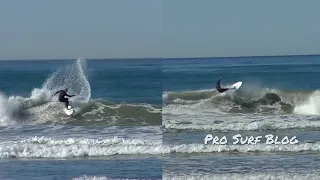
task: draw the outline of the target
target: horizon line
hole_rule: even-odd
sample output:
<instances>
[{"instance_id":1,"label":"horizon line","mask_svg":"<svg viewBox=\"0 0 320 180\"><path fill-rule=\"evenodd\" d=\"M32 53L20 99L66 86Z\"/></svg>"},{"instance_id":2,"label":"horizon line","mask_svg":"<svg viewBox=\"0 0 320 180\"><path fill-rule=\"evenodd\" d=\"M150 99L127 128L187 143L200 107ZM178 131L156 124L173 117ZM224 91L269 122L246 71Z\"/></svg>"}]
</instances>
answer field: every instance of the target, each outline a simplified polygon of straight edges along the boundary
<instances>
[{"instance_id":1,"label":"horizon line","mask_svg":"<svg viewBox=\"0 0 320 180\"><path fill-rule=\"evenodd\" d=\"M284 57L303 56L320 56L320 54L301 54L291 55L287 54L289 55L254 55L248 56L250 55L238 56L206 56L200 57L202 56L196 57L144 57L130 58L126 57L120 58L122 57L112 58L73 58L75 59L69 58L59 58L61 59L53 58L45 58L25 59L0 59L0 61L42 61L40 60L48 61L67 60L75 60L79 59L94 60L142 60L161 59L207 59L212 58L210 59L215 59L220 58L218 59L231 58L244 58L263 57Z\"/></svg>"}]
</instances>

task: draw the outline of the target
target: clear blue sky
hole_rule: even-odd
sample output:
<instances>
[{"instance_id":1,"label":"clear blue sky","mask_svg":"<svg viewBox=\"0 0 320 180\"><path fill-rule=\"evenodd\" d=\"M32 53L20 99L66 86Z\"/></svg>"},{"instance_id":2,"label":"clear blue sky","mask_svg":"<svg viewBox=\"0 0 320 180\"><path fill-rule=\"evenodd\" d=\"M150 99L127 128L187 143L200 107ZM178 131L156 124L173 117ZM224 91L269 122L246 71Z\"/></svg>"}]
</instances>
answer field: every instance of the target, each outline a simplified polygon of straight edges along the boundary
<instances>
[{"instance_id":1,"label":"clear blue sky","mask_svg":"<svg viewBox=\"0 0 320 180\"><path fill-rule=\"evenodd\" d=\"M160 40L162 29L162 0L57 0L1 0L0 11L0 59L13 59L70 58L74 59L79 57L88 58L138 57L160 57L162 52Z\"/></svg>"},{"instance_id":2,"label":"clear blue sky","mask_svg":"<svg viewBox=\"0 0 320 180\"><path fill-rule=\"evenodd\" d=\"M2 0L0 8L0 59L14 59L69 58L74 59L78 57L91 58L112 58L117 57L121 58L152 57L206 57L271 55L320 54L320 0L301 1L297 0L276 0L260 1L252 0L230 1L203 0L66 0L45 1L41 0Z\"/></svg>"},{"instance_id":3,"label":"clear blue sky","mask_svg":"<svg viewBox=\"0 0 320 180\"><path fill-rule=\"evenodd\" d=\"M164 53L165 57L185 57L240 56L288 55L305 54L320 54L320 0L314 0L303 1L299 0L266 0L262 1L252 0L217 1L219 0L164 0L163 9L163 26L165 38Z\"/></svg>"}]
</instances>

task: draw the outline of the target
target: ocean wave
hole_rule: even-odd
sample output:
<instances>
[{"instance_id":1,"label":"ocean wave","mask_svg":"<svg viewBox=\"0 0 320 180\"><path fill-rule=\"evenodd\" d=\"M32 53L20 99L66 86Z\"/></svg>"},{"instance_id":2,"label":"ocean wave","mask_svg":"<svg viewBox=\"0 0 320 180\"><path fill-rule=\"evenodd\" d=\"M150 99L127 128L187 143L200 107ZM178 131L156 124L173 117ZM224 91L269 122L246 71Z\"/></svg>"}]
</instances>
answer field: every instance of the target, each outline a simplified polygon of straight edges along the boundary
<instances>
[{"instance_id":1,"label":"ocean wave","mask_svg":"<svg viewBox=\"0 0 320 180\"><path fill-rule=\"evenodd\" d=\"M148 155L157 154L161 154L161 145L162 141L139 139L126 139L119 137L110 138L106 139L85 139L87 138L79 139L74 138L62 139L55 139L44 137L33 137L35 138L24 139L26 140L1 142L0 147L0 158L57 158L88 157L95 157L117 155L129 155L150 154Z\"/></svg>"},{"instance_id":2,"label":"ocean wave","mask_svg":"<svg viewBox=\"0 0 320 180\"><path fill-rule=\"evenodd\" d=\"M17 141L5 141L0 143L0 158L63 158L86 157L99 157L117 155L162 155L174 153L184 153L188 154L199 153L218 153L225 152L229 153L236 152L234 153L264 152L289 152L293 153L304 152L314 152L318 153L320 150L320 143L303 143L288 145L270 145L266 144L246 145L217 145L191 144L169 145L163 145L161 140L135 139L128 139L117 137L102 139L75 138L59 139L44 137L34 137Z\"/></svg>"},{"instance_id":3,"label":"ocean wave","mask_svg":"<svg viewBox=\"0 0 320 180\"><path fill-rule=\"evenodd\" d=\"M232 91L225 93L219 93L215 90L186 91L180 92L164 92L163 96L162 119L163 126L167 129L190 130L204 130L231 131L254 130L265 130L288 129L320 129L320 101L320 90L304 92L294 91L283 91L275 89L267 89L253 89L246 91Z\"/></svg>"},{"instance_id":4,"label":"ocean wave","mask_svg":"<svg viewBox=\"0 0 320 180\"><path fill-rule=\"evenodd\" d=\"M108 178L105 176L91 176L83 175L83 176L71 179L74 180L109 180L112 178Z\"/></svg>"},{"instance_id":5,"label":"ocean wave","mask_svg":"<svg viewBox=\"0 0 320 180\"><path fill-rule=\"evenodd\" d=\"M313 172L307 173L303 172L293 173L285 173L287 172L279 173L261 173L255 172L250 174L244 173L246 174L235 173L213 174L196 174L196 173L188 175L172 175L164 173L163 175L163 179L166 180L219 180L289 180L287 179L294 180L316 180L320 179L320 173L318 172Z\"/></svg>"},{"instance_id":6,"label":"ocean wave","mask_svg":"<svg viewBox=\"0 0 320 180\"><path fill-rule=\"evenodd\" d=\"M13 98L10 99L0 98L0 104L6 104L6 108L11 108L10 111L5 111L5 107L0 111L1 121L0 125L4 126L7 125L12 125L24 123L27 124L48 124L52 123L59 124L84 125L157 125L161 124L161 106L146 104L125 104L127 103L116 104L106 100L90 100L89 102L81 104L81 110L76 110L76 114L72 116L68 116L63 112L64 104L59 102L50 102L39 105L28 107L24 106L22 101L13 101ZM9 103L12 106L7 106Z\"/></svg>"},{"instance_id":7,"label":"ocean wave","mask_svg":"<svg viewBox=\"0 0 320 180\"><path fill-rule=\"evenodd\" d=\"M187 154L196 153L210 153L231 152L239 152L243 153L256 152L295 152L293 153L305 151L310 152L308 151L319 152L320 150L320 144L318 143L298 143L300 144L286 145L269 145L265 144L247 145L215 145L193 144L184 144L165 147L170 149L170 153L189 153Z\"/></svg>"},{"instance_id":8,"label":"ocean wave","mask_svg":"<svg viewBox=\"0 0 320 180\"><path fill-rule=\"evenodd\" d=\"M71 179L74 180L145 180L143 179L137 179L121 178L109 178L106 176L91 176L83 175L83 176Z\"/></svg>"},{"instance_id":9,"label":"ocean wave","mask_svg":"<svg viewBox=\"0 0 320 180\"><path fill-rule=\"evenodd\" d=\"M249 121L245 118L242 119L238 117L226 117L224 122L221 117L220 122L217 122L211 118L204 118L208 121L212 120L213 121L205 123L184 123L172 122L163 118L163 127L165 127L164 131L179 130L183 130L214 131L251 131L274 130L284 130L297 129L320 130L320 121L318 121L318 118L314 118L298 120L300 118L292 118L291 121L288 117L285 122L281 117L276 118L267 116L265 117L260 117L260 120L249 120ZM191 122L194 121L197 117L193 118L188 116L184 118L180 117L181 119L188 120ZM233 118L237 118L234 122ZM203 122L205 121L200 121Z\"/></svg>"},{"instance_id":10,"label":"ocean wave","mask_svg":"<svg viewBox=\"0 0 320 180\"><path fill-rule=\"evenodd\" d=\"M320 99L320 90L310 91L285 91L274 89L264 88L266 89L254 89L247 91L232 91L224 93L219 93L214 89L193 91L171 92L164 92L162 98L164 107L169 106L171 109L186 106L197 107L209 110L215 109L222 112L229 113L280 113L291 113L313 115L320 115L320 103L318 103Z\"/></svg>"},{"instance_id":11,"label":"ocean wave","mask_svg":"<svg viewBox=\"0 0 320 180\"><path fill-rule=\"evenodd\" d=\"M29 97L15 96L8 97L4 94L0 92L0 125L2 126L19 124L24 123L32 124L47 123L81 125L98 125L102 124L109 125L157 125L161 124L161 107L156 105L144 104L129 104L125 103L117 104L111 102L107 100L95 100L91 99L91 88L86 76L86 61L82 59L78 59L75 63L69 66L61 68L56 71L43 83L42 87L33 89ZM77 95L69 99L72 106L76 112L71 116L67 116L63 110L65 104L57 101L57 96L53 97L52 96L57 90L64 89L67 85L70 92L67 93Z\"/></svg>"}]
</instances>

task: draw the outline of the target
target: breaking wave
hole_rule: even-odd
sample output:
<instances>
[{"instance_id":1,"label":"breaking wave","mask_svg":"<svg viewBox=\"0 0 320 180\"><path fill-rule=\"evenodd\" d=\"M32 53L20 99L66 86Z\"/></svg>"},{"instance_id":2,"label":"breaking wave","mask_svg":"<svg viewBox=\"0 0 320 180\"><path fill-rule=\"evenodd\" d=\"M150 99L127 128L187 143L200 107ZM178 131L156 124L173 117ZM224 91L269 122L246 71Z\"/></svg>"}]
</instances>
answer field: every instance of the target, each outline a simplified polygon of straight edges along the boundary
<instances>
[{"instance_id":1,"label":"breaking wave","mask_svg":"<svg viewBox=\"0 0 320 180\"><path fill-rule=\"evenodd\" d=\"M181 92L164 92L163 97L163 102L164 106L171 106L175 105L176 107L189 105L190 106L198 106L202 105L201 108L214 109L228 113L280 113L278 112L286 113L290 113L314 115L320 115L320 91L317 90L308 92L306 91L302 92L284 91L266 88L268 89L264 89L255 91L243 91L219 93L215 90L187 91Z\"/></svg>"},{"instance_id":2,"label":"breaking wave","mask_svg":"<svg viewBox=\"0 0 320 180\"><path fill-rule=\"evenodd\" d=\"M153 124L161 124L161 116L160 109L162 108L146 104L117 104L104 100L91 100L91 87L86 75L86 71L87 67L85 59L78 59L74 64L58 69L44 82L41 88L36 88L32 90L30 97L12 96L8 97L4 94L0 92L0 125L4 126L25 123L29 124L50 123L68 123L76 125L99 124L127 125L136 124L151 125ZM51 97L58 90L66 88L66 84L69 89L68 94L74 94L77 96L70 98L70 102L75 111L72 117L66 116L63 110L65 104L58 102L58 96Z\"/></svg>"},{"instance_id":3,"label":"breaking wave","mask_svg":"<svg viewBox=\"0 0 320 180\"><path fill-rule=\"evenodd\" d=\"M285 91L274 89L267 89L254 89L246 91L237 91L233 92L219 93L215 90L184 91L182 92L163 92L163 126L169 129L183 129L206 130L220 130L224 131L253 130L280 129L305 128L320 129L320 123L319 119L320 111L320 90L300 92L298 91Z\"/></svg>"},{"instance_id":4,"label":"breaking wave","mask_svg":"<svg viewBox=\"0 0 320 180\"><path fill-rule=\"evenodd\" d=\"M212 174L200 174L180 175L172 175L164 173L163 175L163 179L166 180L219 180L289 180L287 179L294 180L318 180L320 177L320 173L318 172L313 172L307 173L303 172L293 173L285 173L287 172L279 173L261 173L258 172L254 173L234 173Z\"/></svg>"},{"instance_id":5,"label":"breaking wave","mask_svg":"<svg viewBox=\"0 0 320 180\"><path fill-rule=\"evenodd\" d=\"M75 180L108 180L109 179L110 180L110 178L108 178L105 176L91 176L83 175L83 176L75 178L72 179Z\"/></svg>"},{"instance_id":6,"label":"breaking wave","mask_svg":"<svg viewBox=\"0 0 320 180\"><path fill-rule=\"evenodd\" d=\"M84 175L82 176L77 178L73 178L73 180L139 180L141 179L136 179L120 178L109 178L105 176L90 176Z\"/></svg>"},{"instance_id":7,"label":"breaking wave","mask_svg":"<svg viewBox=\"0 0 320 180\"><path fill-rule=\"evenodd\" d=\"M11 97L7 98L0 96L0 100L2 104L5 104L5 108L0 104L1 126L19 124L23 123L28 124L59 124L82 125L156 125L161 124L161 107L147 104L115 104L109 101L103 100L92 100L81 106L81 110L75 116L68 116L61 110L64 108L64 104L56 102L48 102L50 103L29 107L24 106L25 99L21 98L23 100L17 101L19 99Z\"/></svg>"},{"instance_id":8,"label":"breaking wave","mask_svg":"<svg viewBox=\"0 0 320 180\"><path fill-rule=\"evenodd\" d=\"M188 154L197 153L218 153L222 152L231 153L270 152L289 152L293 153L302 152L312 152L319 153L320 149L320 143L302 143L291 145L269 145L265 144L249 145L215 145L193 144L167 145L162 145L162 140L142 139L128 139L114 136L116 137L104 139L74 138L68 138L58 139L47 137L36 137L19 140L1 142L0 147L0 158L63 158L86 157L99 157L117 155L159 155L175 153L184 153Z\"/></svg>"},{"instance_id":9,"label":"breaking wave","mask_svg":"<svg viewBox=\"0 0 320 180\"><path fill-rule=\"evenodd\" d=\"M21 158L61 158L84 157L94 157L115 155L119 155L123 154L128 155L137 154L158 154L161 152L161 148L150 148L153 147L161 146L161 141L138 139L125 139L120 137L116 137L107 139L88 139L84 138L80 139L73 138L63 139L55 139L44 137L35 137L13 142L1 142L0 149L0 158L15 158L13 157Z\"/></svg>"}]
</instances>

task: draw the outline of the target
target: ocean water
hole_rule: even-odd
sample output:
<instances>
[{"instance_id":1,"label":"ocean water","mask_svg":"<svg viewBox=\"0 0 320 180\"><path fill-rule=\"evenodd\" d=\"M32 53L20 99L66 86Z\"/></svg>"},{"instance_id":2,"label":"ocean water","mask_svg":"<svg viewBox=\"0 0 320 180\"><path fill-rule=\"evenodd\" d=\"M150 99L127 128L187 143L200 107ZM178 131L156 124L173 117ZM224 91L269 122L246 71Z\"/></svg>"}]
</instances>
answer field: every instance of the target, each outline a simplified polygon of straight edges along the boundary
<instances>
[{"instance_id":1,"label":"ocean water","mask_svg":"<svg viewBox=\"0 0 320 180\"><path fill-rule=\"evenodd\" d=\"M162 160L154 156L160 151L162 143L161 114L162 101L161 96L162 91L161 80L161 61L152 59L136 60L92 60L79 59L75 60L29 61L0 61L0 179L120 179L162 179ZM64 104L57 102L57 96L52 97L53 92L69 87L69 94L76 94L70 100L75 112L71 117L63 113Z\"/></svg>"},{"instance_id":2,"label":"ocean water","mask_svg":"<svg viewBox=\"0 0 320 180\"><path fill-rule=\"evenodd\" d=\"M0 179L153 179L250 179L255 180L274 179L285 180L306 179L311 180L320 178L320 160L319 156L320 144L320 82L316 80L320 73L320 56L285 56L281 57L206 58L198 59L162 59L126 60L87 60L83 59L71 60L33 61L0 61L0 169ZM76 112L71 117L63 113L63 104L57 101L57 96L51 96L54 92L67 86L71 94L76 94L70 101ZM218 78L222 78L221 87L227 87L238 81L244 82L239 90L217 93L215 83ZM273 135L277 143L267 144L267 135ZM235 143L234 135L241 135L243 143ZM204 140L210 136L216 138L215 145L210 138L206 145ZM293 144L280 144L283 139L289 141Z\"/></svg>"},{"instance_id":3,"label":"ocean water","mask_svg":"<svg viewBox=\"0 0 320 180\"><path fill-rule=\"evenodd\" d=\"M320 56L283 56L281 57L252 57L228 58L178 59L167 59L162 61L162 82L163 92L162 96L163 102L162 113L163 135L163 147L168 148L170 153L163 158L163 179L210 179L225 180L240 179L246 180L251 179L263 180L268 179L300 179L320 179L320 94L320 83L317 79L320 75ZM237 91L232 90L224 93L218 93L215 88L216 82L221 77L221 87L230 87L234 82L243 81L242 86ZM236 142L235 135L243 137L242 142ZM273 136L272 141L268 141L267 137ZM209 141L205 144L206 136ZM261 141L253 141L257 139Z\"/></svg>"}]
</instances>

